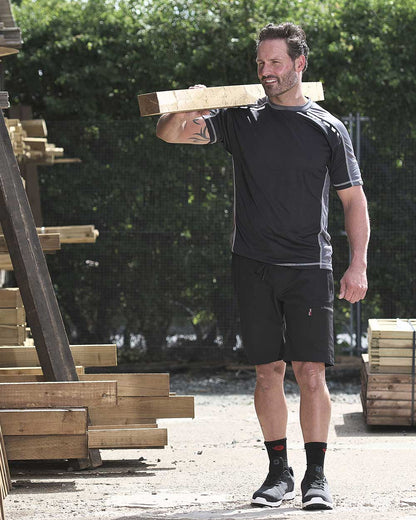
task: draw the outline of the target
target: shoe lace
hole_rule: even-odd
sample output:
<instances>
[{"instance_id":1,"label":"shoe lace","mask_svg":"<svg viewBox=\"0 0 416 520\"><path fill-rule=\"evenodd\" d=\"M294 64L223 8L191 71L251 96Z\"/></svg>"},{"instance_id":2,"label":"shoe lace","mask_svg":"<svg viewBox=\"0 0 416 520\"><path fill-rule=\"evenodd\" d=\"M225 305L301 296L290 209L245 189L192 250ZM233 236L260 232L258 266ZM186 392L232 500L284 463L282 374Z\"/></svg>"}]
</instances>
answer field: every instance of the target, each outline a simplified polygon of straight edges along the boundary
<instances>
[{"instance_id":1,"label":"shoe lace","mask_svg":"<svg viewBox=\"0 0 416 520\"><path fill-rule=\"evenodd\" d=\"M315 475L313 479L311 479L310 488L324 490L326 481L325 482L325 477L322 477L318 475Z\"/></svg>"}]
</instances>

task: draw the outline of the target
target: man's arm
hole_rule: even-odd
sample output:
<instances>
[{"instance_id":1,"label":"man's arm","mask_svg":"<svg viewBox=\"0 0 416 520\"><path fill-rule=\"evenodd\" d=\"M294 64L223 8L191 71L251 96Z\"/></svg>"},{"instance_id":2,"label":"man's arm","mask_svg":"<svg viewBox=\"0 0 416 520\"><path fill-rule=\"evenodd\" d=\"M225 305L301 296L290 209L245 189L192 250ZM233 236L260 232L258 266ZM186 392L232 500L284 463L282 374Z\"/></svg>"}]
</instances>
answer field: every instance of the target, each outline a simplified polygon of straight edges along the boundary
<instances>
[{"instance_id":1,"label":"man's arm","mask_svg":"<svg viewBox=\"0 0 416 520\"><path fill-rule=\"evenodd\" d=\"M354 186L337 192L343 205L345 220L345 226L351 250L351 259L350 264L340 282L340 290L339 299L343 298L352 303L356 303L365 297L368 288L366 272L367 264L367 250L370 233L370 229L366 198L361 186Z\"/></svg>"},{"instance_id":2,"label":"man's arm","mask_svg":"<svg viewBox=\"0 0 416 520\"><path fill-rule=\"evenodd\" d=\"M167 114L162 115L158 121L156 129L156 135L161 139L170 143L197 144L203 145L210 143L210 138L206 123L202 115L208 115L210 111L202 112L183 112Z\"/></svg>"}]
</instances>

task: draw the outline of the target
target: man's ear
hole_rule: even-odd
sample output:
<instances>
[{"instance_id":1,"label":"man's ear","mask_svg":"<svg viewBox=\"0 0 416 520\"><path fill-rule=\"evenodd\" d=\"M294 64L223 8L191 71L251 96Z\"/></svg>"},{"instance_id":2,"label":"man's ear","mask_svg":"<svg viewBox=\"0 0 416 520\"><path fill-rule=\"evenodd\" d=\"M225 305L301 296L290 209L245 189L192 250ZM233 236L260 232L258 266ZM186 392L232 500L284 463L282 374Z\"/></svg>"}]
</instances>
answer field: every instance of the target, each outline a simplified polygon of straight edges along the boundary
<instances>
[{"instance_id":1,"label":"man's ear","mask_svg":"<svg viewBox=\"0 0 416 520\"><path fill-rule=\"evenodd\" d=\"M304 70L306 63L306 59L304 55L302 55L295 59L295 71L297 72L301 72Z\"/></svg>"}]
</instances>

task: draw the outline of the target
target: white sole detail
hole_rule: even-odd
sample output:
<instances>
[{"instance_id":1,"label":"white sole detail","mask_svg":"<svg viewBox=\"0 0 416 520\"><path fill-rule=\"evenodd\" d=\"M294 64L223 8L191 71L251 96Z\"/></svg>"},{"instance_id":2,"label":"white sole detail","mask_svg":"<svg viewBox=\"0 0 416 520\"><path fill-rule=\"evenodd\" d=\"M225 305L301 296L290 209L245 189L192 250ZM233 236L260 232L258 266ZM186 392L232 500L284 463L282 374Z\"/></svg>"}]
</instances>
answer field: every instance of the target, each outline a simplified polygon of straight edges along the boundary
<instances>
[{"instance_id":1,"label":"white sole detail","mask_svg":"<svg viewBox=\"0 0 416 520\"><path fill-rule=\"evenodd\" d=\"M328 502L323 499L320 497L314 497L309 500L310 501L304 502L302 504L302 509L333 509L333 505L332 502Z\"/></svg>"},{"instance_id":2,"label":"white sole detail","mask_svg":"<svg viewBox=\"0 0 416 520\"><path fill-rule=\"evenodd\" d=\"M262 497L258 497L254 498L251 500L251 504L262 506L275 507L279 507L282 503L283 500L294 500L296 493L297 492L293 491L291 492L287 492L282 499L282 500L278 501L268 501L266 498Z\"/></svg>"}]
</instances>

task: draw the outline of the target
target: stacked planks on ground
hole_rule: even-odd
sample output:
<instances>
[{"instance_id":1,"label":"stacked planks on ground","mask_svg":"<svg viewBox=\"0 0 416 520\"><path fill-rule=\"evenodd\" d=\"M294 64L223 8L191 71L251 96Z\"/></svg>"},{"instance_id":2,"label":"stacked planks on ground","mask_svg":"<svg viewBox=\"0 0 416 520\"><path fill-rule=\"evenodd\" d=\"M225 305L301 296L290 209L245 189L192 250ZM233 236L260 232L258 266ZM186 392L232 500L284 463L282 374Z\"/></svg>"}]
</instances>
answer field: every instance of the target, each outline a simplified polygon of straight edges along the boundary
<instances>
[{"instance_id":1,"label":"stacked planks on ground","mask_svg":"<svg viewBox=\"0 0 416 520\"><path fill-rule=\"evenodd\" d=\"M361 400L367 425L414 426L416 417L415 412L415 384L413 374L371 372L368 354L362 354L361 382Z\"/></svg>"},{"instance_id":2,"label":"stacked planks on ground","mask_svg":"<svg viewBox=\"0 0 416 520\"><path fill-rule=\"evenodd\" d=\"M415 342L414 338L416 326L416 319L370 319L368 323L368 347L370 368L371 372L388 373L397 373L410 374L414 370Z\"/></svg>"}]
</instances>

